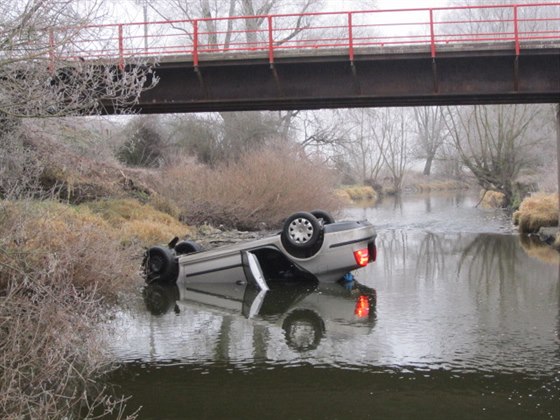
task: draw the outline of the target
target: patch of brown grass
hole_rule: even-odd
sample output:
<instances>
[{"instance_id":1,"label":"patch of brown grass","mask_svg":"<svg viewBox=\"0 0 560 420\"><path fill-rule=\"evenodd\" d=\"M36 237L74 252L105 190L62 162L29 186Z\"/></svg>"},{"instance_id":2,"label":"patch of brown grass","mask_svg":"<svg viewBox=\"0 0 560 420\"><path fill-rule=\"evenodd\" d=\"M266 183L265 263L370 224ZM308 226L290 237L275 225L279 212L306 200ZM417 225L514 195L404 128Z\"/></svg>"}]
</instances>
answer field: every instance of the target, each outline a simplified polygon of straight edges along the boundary
<instances>
[{"instance_id":1,"label":"patch of brown grass","mask_svg":"<svg viewBox=\"0 0 560 420\"><path fill-rule=\"evenodd\" d=\"M167 213L164 213L147 204L143 204L133 199L118 199L116 200L104 200L86 203L80 206L100 218L111 227L114 236L118 238L122 244L134 244L143 246L147 246L156 243L167 242L175 236L184 236L190 232L189 228Z\"/></svg>"},{"instance_id":2,"label":"patch of brown grass","mask_svg":"<svg viewBox=\"0 0 560 420\"><path fill-rule=\"evenodd\" d=\"M502 192L488 190L482 192L483 195L481 199L481 206L485 208L501 208L505 207L506 203L505 198L505 194L501 193Z\"/></svg>"},{"instance_id":3,"label":"patch of brown grass","mask_svg":"<svg viewBox=\"0 0 560 420\"><path fill-rule=\"evenodd\" d=\"M374 189L370 186L364 185L351 185L349 186L344 186L337 189L337 194L346 194L350 200L355 201L371 201L376 200L378 196Z\"/></svg>"},{"instance_id":4,"label":"patch of brown grass","mask_svg":"<svg viewBox=\"0 0 560 420\"><path fill-rule=\"evenodd\" d=\"M114 231L106 221L87 210L68 206L55 202L1 202L0 203L0 365L0 418L71 418L92 415L94 409L111 411L120 407L103 390L93 385L99 376L111 369L111 364L103 343L96 332L100 321L110 313L110 304L116 301L121 293L129 291L140 282L136 274L138 262L131 259L128 249L122 247Z\"/></svg>"},{"instance_id":5,"label":"patch of brown grass","mask_svg":"<svg viewBox=\"0 0 560 420\"><path fill-rule=\"evenodd\" d=\"M257 151L246 155L238 162L223 165L213 168L187 161L169 168L164 172L157 188L159 193L176 201L189 224L201 224L206 223L251 230L277 227L285 217L294 212L304 210L308 211L320 208L329 211L336 211L342 202L335 196L333 187L335 180L334 174L321 164L307 158L296 147L282 146Z\"/></svg>"},{"instance_id":6,"label":"patch of brown grass","mask_svg":"<svg viewBox=\"0 0 560 420\"><path fill-rule=\"evenodd\" d=\"M558 208L558 194L548 194L538 193L524 199L519 208L513 215L513 223L518 226L521 233L536 233L542 227L549 227L558 226L558 219L559 215Z\"/></svg>"},{"instance_id":7,"label":"patch of brown grass","mask_svg":"<svg viewBox=\"0 0 560 420\"><path fill-rule=\"evenodd\" d=\"M98 216L85 209L76 208L52 201L42 202L3 202L0 230L5 258L4 263L10 265L10 256L17 263L36 271L54 275L58 278L66 278L71 284L84 290L95 290L106 296L115 297L134 272L126 252L120 247L118 237L108 223Z\"/></svg>"},{"instance_id":8,"label":"patch of brown grass","mask_svg":"<svg viewBox=\"0 0 560 420\"><path fill-rule=\"evenodd\" d=\"M435 179L433 180L427 180L424 182L417 182L407 183L406 188L420 193L424 192L439 191L450 191L466 189L469 187L463 182L455 180L441 180Z\"/></svg>"}]
</instances>

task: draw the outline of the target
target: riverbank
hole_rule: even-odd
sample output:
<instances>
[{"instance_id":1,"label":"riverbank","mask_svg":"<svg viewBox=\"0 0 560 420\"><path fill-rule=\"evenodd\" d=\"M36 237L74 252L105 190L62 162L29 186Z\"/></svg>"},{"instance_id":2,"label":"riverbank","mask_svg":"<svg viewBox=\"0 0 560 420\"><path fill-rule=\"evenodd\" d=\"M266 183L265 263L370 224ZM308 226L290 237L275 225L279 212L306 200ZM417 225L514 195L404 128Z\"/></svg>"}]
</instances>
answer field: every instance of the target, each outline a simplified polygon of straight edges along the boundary
<instances>
[{"instance_id":1,"label":"riverbank","mask_svg":"<svg viewBox=\"0 0 560 420\"><path fill-rule=\"evenodd\" d=\"M559 215L559 203L557 194L537 193L529 197L525 198L522 202L518 211L514 212L513 217L513 222L518 228L520 233L537 235L541 241L547 243L560 251L560 235L558 231Z\"/></svg>"},{"instance_id":2,"label":"riverbank","mask_svg":"<svg viewBox=\"0 0 560 420\"><path fill-rule=\"evenodd\" d=\"M90 417L95 413L117 413L125 403L101 385L103 376L114 368L114 360L108 351L101 332L116 309L143 285L139 270L144 246L170 238L176 234L188 234L189 228L167 214L131 199L87 203L75 206L51 200L0 201L0 353L3 361L0 377L0 418L67 418Z\"/></svg>"},{"instance_id":3,"label":"riverbank","mask_svg":"<svg viewBox=\"0 0 560 420\"><path fill-rule=\"evenodd\" d=\"M425 176L420 173L410 172L407 175L401 189L401 194L419 194L433 192L458 191L464 191L473 187L473 182L462 181L436 176ZM346 204L365 202L373 203L383 197L397 195L399 193L393 184L391 178L387 178L378 183L376 182L369 185L342 185L336 189L336 195L342 199Z\"/></svg>"}]
</instances>

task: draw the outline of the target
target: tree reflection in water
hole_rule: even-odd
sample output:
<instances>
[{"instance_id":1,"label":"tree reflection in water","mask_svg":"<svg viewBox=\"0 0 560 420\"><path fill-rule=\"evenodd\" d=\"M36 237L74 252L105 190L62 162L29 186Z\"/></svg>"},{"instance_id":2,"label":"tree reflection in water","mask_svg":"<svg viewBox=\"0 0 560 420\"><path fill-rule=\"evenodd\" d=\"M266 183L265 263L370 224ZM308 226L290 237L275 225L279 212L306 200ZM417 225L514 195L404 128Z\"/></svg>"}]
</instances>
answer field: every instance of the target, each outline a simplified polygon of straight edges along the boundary
<instances>
[{"instance_id":1,"label":"tree reflection in water","mask_svg":"<svg viewBox=\"0 0 560 420\"><path fill-rule=\"evenodd\" d=\"M512 241L510 235L477 235L471 242L464 247L458 266L459 275L466 267L468 280L473 284L479 293L485 291L490 294L491 284L499 283L500 290L503 290L504 280L511 280L515 279L516 263L519 251L519 248L515 241Z\"/></svg>"}]
</instances>

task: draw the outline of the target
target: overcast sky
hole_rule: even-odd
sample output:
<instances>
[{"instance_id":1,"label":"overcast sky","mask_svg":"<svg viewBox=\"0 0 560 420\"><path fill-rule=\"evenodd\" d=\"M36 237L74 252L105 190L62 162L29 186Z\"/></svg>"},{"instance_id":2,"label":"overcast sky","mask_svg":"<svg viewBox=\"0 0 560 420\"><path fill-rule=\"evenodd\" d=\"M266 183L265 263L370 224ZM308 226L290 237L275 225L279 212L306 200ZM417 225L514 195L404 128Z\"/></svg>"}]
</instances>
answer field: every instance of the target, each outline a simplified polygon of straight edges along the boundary
<instances>
[{"instance_id":1,"label":"overcast sky","mask_svg":"<svg viewBox=\"0 0 560 420\"><path fill-rule=\"evenodd\" d=\"M418 8L439 7L443 7L447 6L448 0L374 0L370 1L366 0L326 0L329 10L351 10L357 8L364 10L376 8L379 9L397 9ZM373 6L368 7L368 3Z\"/></svg>"}]
</instances>

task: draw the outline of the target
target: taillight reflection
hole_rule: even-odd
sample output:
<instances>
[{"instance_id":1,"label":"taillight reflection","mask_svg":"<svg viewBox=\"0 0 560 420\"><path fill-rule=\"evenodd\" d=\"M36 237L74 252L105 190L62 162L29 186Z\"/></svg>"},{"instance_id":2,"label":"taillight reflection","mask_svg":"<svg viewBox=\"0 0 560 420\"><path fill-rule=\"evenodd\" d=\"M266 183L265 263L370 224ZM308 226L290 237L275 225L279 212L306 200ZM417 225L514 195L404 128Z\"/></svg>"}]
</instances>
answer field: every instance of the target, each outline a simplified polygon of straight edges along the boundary
<instances>
[{"instance_id":1,"label":"taillight reflection","mask_svg":"<svg viewBox=\"0 0 560 420\"><path fill-rule=\"evenodd\" d=\"M370 310L370 302L368 297L364 295L360 295L357 299L354 314L359 318L365 318L369 316Z\"/></svg>"},{"instance_id":2,"label":"taillight reflection","mask_svg":"<svg viewBox=\"0 0 560 420\"><path fill-rule=\"evenodd\" d=\"M369 261L369 253L368 248L364 248L356 251L354 251L354 256L357 264L361 267L363 267L367 265Z\"/></svg>"}]
</instances>

